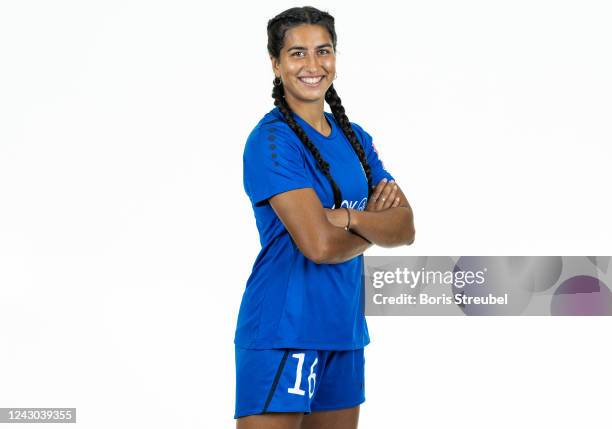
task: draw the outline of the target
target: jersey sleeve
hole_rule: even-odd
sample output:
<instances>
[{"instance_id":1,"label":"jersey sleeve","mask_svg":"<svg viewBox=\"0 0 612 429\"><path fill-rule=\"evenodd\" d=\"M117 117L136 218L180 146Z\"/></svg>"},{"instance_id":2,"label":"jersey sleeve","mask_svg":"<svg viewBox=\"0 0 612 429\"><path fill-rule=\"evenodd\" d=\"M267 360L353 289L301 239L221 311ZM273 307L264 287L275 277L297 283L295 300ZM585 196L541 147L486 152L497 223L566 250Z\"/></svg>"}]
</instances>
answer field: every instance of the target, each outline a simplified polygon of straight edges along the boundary
<instances>
[{"instance_id":1,"label":"jersey sleeve","mask_svg":"<svg viewBox=\"0 0 612 429\"><path fill-rule=\"evenodd\" d=\"M243 174L244 188L253 205L261 205L274 195L295 189L313 187L312 180L305 166L305 160L301 150L291 138L276 128L262 128L252 131L246 143L243 158Z\"/></svg>"},{"instance_id":2,"label":"jersey sleeve","mask_svg":"<svg viewBox=\"0 0 612 429\"><path fill-rule=\"evenodd\" d=\"M393 176L387 171L383 163L375 146L374 146L372 137L356 123L352 123L353 128L359 137L365 152L368 163L371 169L372 181L372 185L375 186L384 178L391 180L395 180Z\"/></svg>"}]
</instances>

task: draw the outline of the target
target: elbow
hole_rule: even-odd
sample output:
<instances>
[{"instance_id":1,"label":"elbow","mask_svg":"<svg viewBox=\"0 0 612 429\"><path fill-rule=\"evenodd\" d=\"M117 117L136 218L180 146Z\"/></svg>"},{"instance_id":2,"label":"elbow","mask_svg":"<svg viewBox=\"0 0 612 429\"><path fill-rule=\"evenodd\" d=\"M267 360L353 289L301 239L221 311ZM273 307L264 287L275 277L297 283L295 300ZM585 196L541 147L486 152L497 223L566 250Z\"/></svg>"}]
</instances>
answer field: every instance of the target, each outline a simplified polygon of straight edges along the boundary
<instances>
[{"instance_id":1,"label":"elbow","mask_svg":"<svg viewBox=\"0 0 612 429\"><path fill-rule=\"evenodd\" d=\"M327 254L324 249L314 249L308 252L303 252L305 257L313 262L317 264L324 264L329 262Z\"/></svg>"},{"instance_id":2,"label":"elbow","mask_svg":"<svg viewBox=\"0 0 612 429\"><path fill-rule=\"evenodd\" d=\"M416 232L413 224L411 223L410 227L406 228L405 231L404 244L407 245L411 245L414 243L415 237L415 232Z\"/></svg>"},{"instance_id":3,"label":"elbow","mask_svg":"<svg viewBox=\"0 0 612 429\"><path fill-rule=\"evenodd\" d=\"M306 257L316 264L324 264L329 263L328 259L327 258L323 253L318 253L320 254L316 254Z\"/></svg>"},{"instance_id":4,"label":"elbow","mask_svg":"<svg viewBox=\"0 0 612 429\"><path fill-rule=\"evenodd\" d=\"M324 237L320 236L316 238L316 239L304 246L302 252L306 258L317 264L322 264L329 263L329 246L326 241Z\"/></svg>"},{"instance_id":5,"label":"elbow","mask_svg":"<svg viewBox=\"0 0 612 429\"><path fill-rule=\"evenodd\" d=\"M415 237L415 231L413 228L411 234L406 242L406 245L412 245L414 243Z\"/></svg>"},{"instance_id":6,"label":"elbow","mask_svg":"<svg viewBox=\"0 0 612 429\"><path fill-rule=\"evenodd\" d=\"M376 243L381 247L390 248L406 245L410 245L413 244L415 237L415 232L414 228L404 228L396 233L389 241Z\"/></svg>"},{"instance_id":7,"label":"elbow","mask_svg":"<svg viewBox=\"0 0 612 429\"><path fill-rule=\"evenodd\" d=\"M414 243L416 230L415 232L415 230L413 212L412 214L412 209L409 208L409 219L407 227L405 228L405 232L407 236L404 241L406 245L411 245Z\"/></svg>"}]
</instances>

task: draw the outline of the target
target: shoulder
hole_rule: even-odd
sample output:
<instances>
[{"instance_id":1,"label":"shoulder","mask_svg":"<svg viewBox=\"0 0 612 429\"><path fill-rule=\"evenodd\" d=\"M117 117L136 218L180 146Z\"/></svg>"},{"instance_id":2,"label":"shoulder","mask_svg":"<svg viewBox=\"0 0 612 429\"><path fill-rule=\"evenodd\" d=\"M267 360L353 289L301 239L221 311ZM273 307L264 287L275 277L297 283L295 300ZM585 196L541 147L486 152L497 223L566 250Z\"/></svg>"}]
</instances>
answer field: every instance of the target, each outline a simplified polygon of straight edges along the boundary
<instances>
[{"instance_id":1,"label":"shoulder","mask_svg":"<svg viewBox=\"0 0 612 429\"><path fill-rule=\"evenodd\" d=\"M356 132L358 132L363 133L364 131L362 126L355 122L351 122L351 125Z\"/></svg>"},{"instance_id":2,"label":"shoulder","mask_svg":"<svg viewBox=\"0 0 612 429\"><path fill-rule=\"evenodd\" d=\"M366 131L357 123L351 122L353 129L357 135L363 147L367 157L371 160L373 156L379 159L379 153L374 143L371 135Z\"/></svg>"},{"instance_id":3,"label":"shoulder","mask_svg":"<svg viewBox=\"0 0 612 429\"><path fill-rule=\"evenodd\" d=\"M299 139L284 120L281 113L275 108L266 114L251 131L247 139L244 150L244 156L248 157L262 151L272 150L301 153L302 145Z\"/></svg>"},{"instance_id":4,"label":"shoulder","mask_svg":"<svg viewBox=\"0 0 612 429\"><path fill-rule=\"evenodd\" d=\"M370 134L365 131L362 126L355 122L351 122L351 125L358 138L362 144L363 146L371 145L372 138Z\"/></svg>"}]
</instances>

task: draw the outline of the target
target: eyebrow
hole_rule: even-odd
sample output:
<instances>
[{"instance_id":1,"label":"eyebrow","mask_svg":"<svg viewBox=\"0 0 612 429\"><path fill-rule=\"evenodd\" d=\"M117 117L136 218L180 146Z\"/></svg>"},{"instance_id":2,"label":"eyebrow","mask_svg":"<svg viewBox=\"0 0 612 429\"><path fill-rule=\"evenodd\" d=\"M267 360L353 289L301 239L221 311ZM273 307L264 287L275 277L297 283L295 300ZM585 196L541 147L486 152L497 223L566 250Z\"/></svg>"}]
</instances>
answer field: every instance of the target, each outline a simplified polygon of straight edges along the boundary
<instances>
[{"instance_id":1,"label":"eyebrow","mask_svg":"<svg viewBox=\"0 0 612 429\"><path fill-rule=\"evenodd\" d=\"M293 47L287 49L288 52L292 50L307 50L307 48L306 47L298 46L293 46ZM318 49L319 49L327 47L328 48L332 48L332 45L328 43L326 44L320 45L315 48Z\"/></svg>"}]
</instances>

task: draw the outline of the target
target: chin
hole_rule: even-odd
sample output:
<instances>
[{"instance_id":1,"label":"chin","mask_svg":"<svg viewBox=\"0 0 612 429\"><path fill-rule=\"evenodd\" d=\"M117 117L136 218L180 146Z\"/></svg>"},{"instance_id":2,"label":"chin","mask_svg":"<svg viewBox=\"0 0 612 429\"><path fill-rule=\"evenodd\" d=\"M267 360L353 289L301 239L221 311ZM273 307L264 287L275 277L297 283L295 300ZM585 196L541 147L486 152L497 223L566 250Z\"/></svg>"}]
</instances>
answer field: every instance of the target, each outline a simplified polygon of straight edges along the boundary
<instances>
[{"instance_id":1,"label":"chin","mask_svg":"<svg viewBox=\"0 0 612 429\"><path fill-rule=\"evenodd\" d=\"M316 96L308 95L310 96L305 96L300 98L304 101L311 102L317 102L323 100L324 100L324 95Z\"/></svg>"},{"instance_id":2,"label":"chin","mask_svg":"<svg viewBox=\"0 0 612 429\"><path fill-rule=\"evenodd\" d=\"M300 101L309 102L317 102L323 100L324 100L326 92L327 92L327 88L326 87L325 91L318 91L304 92L294 93L295 98L299 99Z\"/></svg>"}]
</instances>

